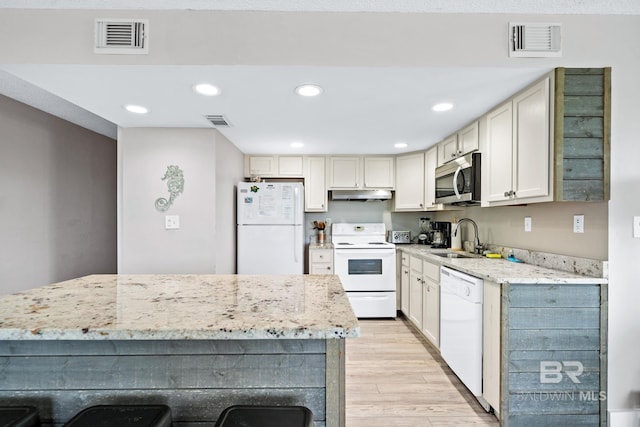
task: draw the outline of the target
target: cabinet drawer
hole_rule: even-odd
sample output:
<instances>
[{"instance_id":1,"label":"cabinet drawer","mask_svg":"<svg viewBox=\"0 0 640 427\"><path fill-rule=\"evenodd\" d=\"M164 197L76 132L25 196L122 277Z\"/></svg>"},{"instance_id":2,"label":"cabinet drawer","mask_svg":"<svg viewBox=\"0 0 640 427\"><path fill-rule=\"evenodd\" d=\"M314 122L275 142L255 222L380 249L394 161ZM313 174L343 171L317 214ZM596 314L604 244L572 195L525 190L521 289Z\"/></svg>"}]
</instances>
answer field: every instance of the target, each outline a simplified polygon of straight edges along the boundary
<instances>
[{"instance_id":1,"label":"cabinet drawer","mask_svg":"<svg viewBox=\"0 0 640 427\"><path fill-rule=\"evenodd\" d=\"M309 274L333 274L333 264L331 263L318 262L316 263L311 264Z\"/></svg>"},{"instance_id":2,"label":"cabinet drawer","mask_svg":"<svg viewBox=\"0 0 640 427\"><path fill-rule=\"evenodd\" d=\"M422 266L423 262L421 258L410 256L410 268L415 271L421 273L422 271Z\"/></svg>"},{"instance_id":3,"label":"cabinet drawer","mask_svg":"<svg viewBox=\"0 0 640 427\"><path fill-rule=\"evenodd\" d=\"M439 283L440 267L438 264L435 264L424 260L423 265L423 270L422 271L425 276L429 278L435 282Z\"/></svg>"},{"instance_id":4,"label":"cabinet drawer","mask_svg":"<svg viewBox=\"0 0 640 427\"><path fill-rule=\"evenodd\" d=\"M317 251L311 251L311 262L314 263L332 263L333 259L333 252L329 250L323 250Z\"/></svg>"}]
</instances>

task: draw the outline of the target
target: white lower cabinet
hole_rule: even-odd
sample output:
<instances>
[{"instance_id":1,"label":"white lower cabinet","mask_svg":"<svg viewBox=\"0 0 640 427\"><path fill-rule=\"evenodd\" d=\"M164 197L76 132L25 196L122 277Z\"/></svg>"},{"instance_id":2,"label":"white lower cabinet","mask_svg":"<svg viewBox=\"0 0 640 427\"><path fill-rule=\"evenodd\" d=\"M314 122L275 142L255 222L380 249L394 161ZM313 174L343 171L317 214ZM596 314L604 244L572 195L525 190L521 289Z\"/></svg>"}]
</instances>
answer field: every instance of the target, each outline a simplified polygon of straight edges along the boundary
<instances>
[{"instance_id":1,"label":"white lower cabinet","mask_svg":"<svg viewBox=\"0 0 640 427\"><path fill-rule=\"evenodd\" d=\"M334 269L333 264L333 248L329 245L310 244L309 249L309 274L333 274Z\"/></svg>"},{"instance_id":2,"label":"white lower cabinet","mask_svg":"<svg viewBox=\"0 0 640 427\"><path fill-rule=\"evenodd\" d=\"M419 330L422 330L422 312L423 300L422 296L423 292L422 263L422 259L410 255L409 289L409 318Z\"/></svg>"},{"instance_id":3,"label":"white lower cabinet","mask_svg":"<svg viewBox=\"0 0 640 427\"><path fill-rule=\"evenodd\" d=\"M498 415L500 411L501 344L501 285L495 282L485 280L483 290L483 389L482 396L494 409L495 413Z\"/></svg>"},{"instance_id":4,"label":"white lower cabinet","mask_svg":"<svg viewBox=\"0 0 640 427\"><path fill-rule=\"evenodd\" d=\"M440 334L440 293L439 280L440 264L428 261L418 256L412 256L402 252L400 268L400 308L403 313L416 327L435 347L439 348Z\"/></svg>"},{"instance_id":5,"label":"white lower cabinet","mask_svg":"<svg viewBox=\"0 0 640 427\"><path fill-rule=\"evenodd\" d=\"M439 349L440 329L440 288L439 279L440 265L423 260L423 299L422 314L423 318L422 327L422 331L426 338L435 346Z\"/></svg>"},{"instance_id":6,"label":"white lower cabinet","mask_svg":"<svg viewBox=\"0 0 640 427\"><path fill-rule=\"evenodd\" d=\"M397 265L400 265L400 309L405 316L408 316L409 312L409 288L410 276L409 255L404 252L400 252L400 256L401 262Z\"/></svg>"}]
</instances>

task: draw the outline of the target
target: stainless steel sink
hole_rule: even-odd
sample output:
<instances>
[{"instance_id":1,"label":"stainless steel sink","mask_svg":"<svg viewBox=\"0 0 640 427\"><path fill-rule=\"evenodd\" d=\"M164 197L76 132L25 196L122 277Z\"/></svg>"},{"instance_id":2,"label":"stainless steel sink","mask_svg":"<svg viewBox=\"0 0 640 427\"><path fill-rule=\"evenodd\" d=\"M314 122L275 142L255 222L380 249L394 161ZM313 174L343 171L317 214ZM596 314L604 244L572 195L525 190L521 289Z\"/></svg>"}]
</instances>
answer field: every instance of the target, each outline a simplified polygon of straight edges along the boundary
<instances>
[{"instance_id":1,"label":"stainless steel sink","mask_svg":"<svg viewBox=\"0 0 640 427\"><path fill-rule=\"evenodd\" d=\"M472 256L459 253L447 252L433 252L432 255L434 255L445 258L473 258Z\"/></svg>"}]
</instances>

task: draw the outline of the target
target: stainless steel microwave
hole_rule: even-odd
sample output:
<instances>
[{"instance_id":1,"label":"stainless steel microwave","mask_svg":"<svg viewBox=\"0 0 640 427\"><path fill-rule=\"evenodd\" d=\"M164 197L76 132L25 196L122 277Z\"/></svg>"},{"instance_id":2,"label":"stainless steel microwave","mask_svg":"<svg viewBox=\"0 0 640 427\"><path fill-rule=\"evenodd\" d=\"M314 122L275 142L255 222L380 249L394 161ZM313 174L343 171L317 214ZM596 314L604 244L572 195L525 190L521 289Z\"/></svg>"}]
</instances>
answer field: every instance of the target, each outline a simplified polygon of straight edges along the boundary
<instances>
[{"instance_id":1,"label":"stainless steel microwave","mask_svg":"<svg viewBox=\"0 0 640 427\"><path fill-rule=\"evenodd\" d=\"M440 204L459 205L467 206L480 204L481 196L481 154L476 152L465 155L449 162L437 168L435 176L436 203Z\"/></svg>"}]
</instances>

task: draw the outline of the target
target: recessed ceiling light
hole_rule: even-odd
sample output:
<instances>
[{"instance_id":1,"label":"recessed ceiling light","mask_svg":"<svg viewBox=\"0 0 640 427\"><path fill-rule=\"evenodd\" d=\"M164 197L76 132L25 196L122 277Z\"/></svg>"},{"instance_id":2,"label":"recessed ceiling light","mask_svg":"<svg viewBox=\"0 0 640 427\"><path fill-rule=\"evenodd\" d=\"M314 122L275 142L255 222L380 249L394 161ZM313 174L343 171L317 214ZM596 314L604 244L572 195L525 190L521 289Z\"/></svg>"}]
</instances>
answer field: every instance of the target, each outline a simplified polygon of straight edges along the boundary
<instances>
[{"instance_id":1,"label":"recessed ceiling light","mask_svg":"<svg viewBox=\"0 0 640 427\"><path fill-rule=\"evenodd\" d=\"M306 97L312 97L317 96L322 93L322 88L319 86L311 84L307 84L296 87L295 91L298 95Z\"/></svg>"},{"instance_id":2,"label":"recessed ceiling light","mask_svg":"<svg viewBox=\"0 0 640 427\"><path fill-rule=\"evenodd\" d=\"M398 142L394 144L395 149L396 148L405 148L409 145L405 142Z\"/></svg>"},{"instance_id":3,"label":"recessed ceiling light","mask_svg":"<svg viewBox=\"0 0 640 427\"><path fill-rule=\"evenodd\" d=\"M432 109L433 111L440 112L451 110L453 108L453 104L444 102L446 103L440 103L433 106Z\"/></svg>"},{"instance_id":4,"label":"recessed ceiling light","mask_svg":"<svg viewBox=\"0 0 640 427\"><path fill-rule=\"evenodd\" d=\"M216 96L220 94L221 92L219 88L213 85L206 83L202 83L194 86L193 87L194 91L202 95L209 96Z\"/></svg>"},{"instance_id":5,"label":"recessed ceiling light","mask_svg":"<svg viewBox=\"0 0 640 427\"><path fill-rule=\"evenodd\" d=\"M295 141L297 142L292 142L290 145L291 147L296 148L300 148L304 146L305 145L301 142L299 142Z\"/></svg>"},{"instance_id":6,"label":"recessed ceiling light","mask_svg":"<svg viewBox=\"0 0 640 427\"><path fill-rule=\"evenodd\" d=\"M124 108L128 111L132 113L139 114L146 114L150 111L147 108L139 105L125 105L126 106Z\"/></svg>"}]
</instances>

